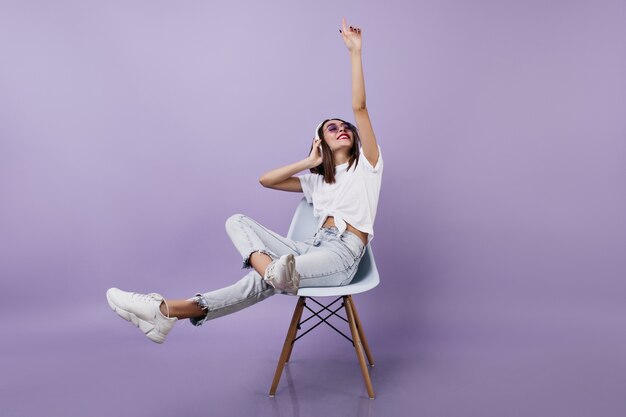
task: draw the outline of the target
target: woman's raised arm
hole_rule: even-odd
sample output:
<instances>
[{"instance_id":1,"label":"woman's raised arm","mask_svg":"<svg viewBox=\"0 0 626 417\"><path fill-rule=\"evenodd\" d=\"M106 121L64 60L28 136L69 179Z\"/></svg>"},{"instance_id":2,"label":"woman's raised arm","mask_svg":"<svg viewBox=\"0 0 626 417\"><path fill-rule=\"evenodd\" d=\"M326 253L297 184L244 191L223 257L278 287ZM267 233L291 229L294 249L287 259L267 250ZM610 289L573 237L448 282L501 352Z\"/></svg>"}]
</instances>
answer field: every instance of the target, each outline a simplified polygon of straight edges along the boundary
<instances>
[{"instance_id":1,"label":"woman's raised arm","mask_svg":"<svg viewBox=\"0 0 626 417\"><path fill-rule=\"evenodd\" d=\"M361 53L362 37L360 28L351 26L347 27L345 17L342 22L341 36L349 51L351 63L352 91L352 106L355 117L355 121L359 132L363 153L373 167L376 165L379 156L378 147L366 105L366 98Z\"/></svg>"}]
</instances>

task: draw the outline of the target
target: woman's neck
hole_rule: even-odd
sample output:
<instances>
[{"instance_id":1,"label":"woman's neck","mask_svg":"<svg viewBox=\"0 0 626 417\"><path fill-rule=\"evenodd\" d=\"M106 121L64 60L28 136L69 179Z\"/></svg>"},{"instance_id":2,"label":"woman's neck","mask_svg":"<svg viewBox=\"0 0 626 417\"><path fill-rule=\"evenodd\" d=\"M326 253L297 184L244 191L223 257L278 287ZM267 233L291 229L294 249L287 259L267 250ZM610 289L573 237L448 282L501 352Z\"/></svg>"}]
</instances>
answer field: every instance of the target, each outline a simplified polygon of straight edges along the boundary
<instances>
[{"instance_id":1,"label":"woman's neck","mask_svg":"<svg viewBox=\"0 0 626 417\"><path fill-rule=\"evenodd\" d=\"M333 155L335 163L335 165L340 165L345 163L349 161L350 158L348 152L335 152Z\"/></svg>"}]
</instances>

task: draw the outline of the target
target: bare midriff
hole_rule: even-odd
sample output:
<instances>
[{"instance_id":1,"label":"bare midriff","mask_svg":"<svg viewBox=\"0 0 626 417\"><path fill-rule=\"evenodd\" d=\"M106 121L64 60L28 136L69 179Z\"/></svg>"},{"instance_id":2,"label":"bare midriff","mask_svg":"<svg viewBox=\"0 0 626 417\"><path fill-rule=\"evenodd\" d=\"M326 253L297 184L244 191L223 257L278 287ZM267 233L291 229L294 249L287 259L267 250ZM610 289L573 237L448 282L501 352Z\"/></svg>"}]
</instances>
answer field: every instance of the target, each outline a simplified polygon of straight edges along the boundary
<instances>
[{"instance_id":1,"label":"bare midriff","mask_svg":"<svg viewBox=\"0 0 626 417\"><path fill-rule=\"evenodd\" d=\"M357 235L362 241L364 245L367 245L368 238L368 234L357 229L353 227L353 226L346 222L347 228L346 226L346 230L351 232ZM330 227L335 226L334 217L330 216L328 217L327 217L322 227Z\"/></svg>"}]
</instances>

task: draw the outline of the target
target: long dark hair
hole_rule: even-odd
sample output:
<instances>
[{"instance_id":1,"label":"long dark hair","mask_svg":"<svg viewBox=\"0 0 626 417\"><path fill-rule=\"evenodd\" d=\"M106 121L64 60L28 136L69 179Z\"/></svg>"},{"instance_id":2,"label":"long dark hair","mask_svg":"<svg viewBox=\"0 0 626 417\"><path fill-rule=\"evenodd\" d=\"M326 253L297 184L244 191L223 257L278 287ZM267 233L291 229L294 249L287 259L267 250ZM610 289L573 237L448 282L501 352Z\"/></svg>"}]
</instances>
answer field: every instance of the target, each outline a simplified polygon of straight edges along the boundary
<instances>
[{"instance_id":1,"label":"long dark hair","mask_svg":"<svg viewBox=\"0 0 626 417\"><path fill-rule=\"evenodd\" d=\"M346 124L353 133L353 144L350 150L348 169L354 164L355 168L358 164L359 158L359 154L360 138L356 127L350 123L338 118L331 118L323 121L319 128L317 133L318 137L322 139L321 143L322 149L322 163L319 165L310 169L310 172L322 175L325 182L330 184L335 183L335 163L334 156L329 146L323 139L324 137L323 132L324 124L331 120L338 120ZM312 144L309 155L313 148Z\"/></svg>"}]
</instances>

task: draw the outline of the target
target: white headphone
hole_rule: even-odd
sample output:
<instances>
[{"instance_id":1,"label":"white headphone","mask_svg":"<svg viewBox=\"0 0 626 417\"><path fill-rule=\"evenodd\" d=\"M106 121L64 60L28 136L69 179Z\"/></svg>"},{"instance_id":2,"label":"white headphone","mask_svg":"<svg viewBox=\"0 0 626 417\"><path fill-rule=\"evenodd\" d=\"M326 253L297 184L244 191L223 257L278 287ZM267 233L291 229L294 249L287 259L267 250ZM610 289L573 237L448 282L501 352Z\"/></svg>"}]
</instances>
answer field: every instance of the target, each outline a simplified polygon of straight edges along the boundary
<instances>
[{"instance_id":1,"label":"white headphone","mask_svg":"<svg viewBox=\"0 0 626 417\"><path fill-rule=\"evenodd\" d=\"M320 128L322 127L324 122L320 122L322 123L318 124L317 128L315 130L315 138L318 139L322 139L320 138L318 133Z\"/></svg>"}]
</instances>

